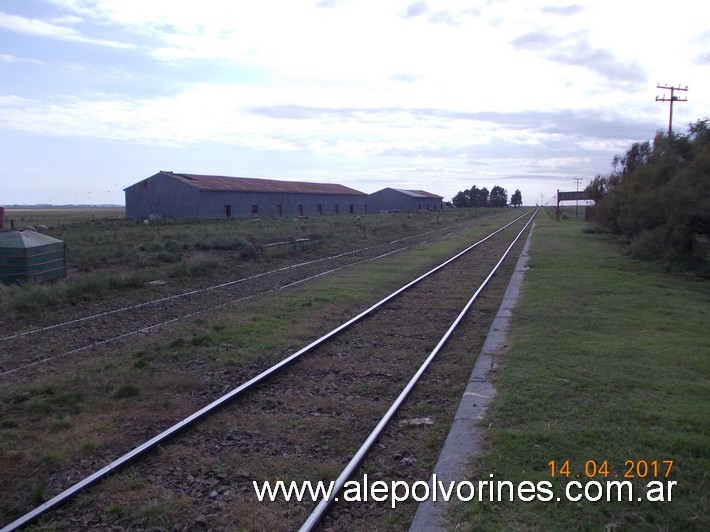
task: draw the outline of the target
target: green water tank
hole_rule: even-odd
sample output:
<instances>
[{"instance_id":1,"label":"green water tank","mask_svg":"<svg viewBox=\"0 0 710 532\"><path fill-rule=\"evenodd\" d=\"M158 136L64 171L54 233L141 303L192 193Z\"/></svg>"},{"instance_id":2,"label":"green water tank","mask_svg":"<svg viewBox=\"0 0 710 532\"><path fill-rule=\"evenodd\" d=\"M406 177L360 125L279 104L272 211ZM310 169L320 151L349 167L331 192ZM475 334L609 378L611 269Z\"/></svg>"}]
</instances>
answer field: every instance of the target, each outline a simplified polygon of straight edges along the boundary
<instances>
[{"instance_id":1,"label":"green water tank","mask_svg":"<svg viewBox=\"0 0 710 532\"><path fill-rule=\"evenodd\" d=\"M9 283L18 283L32 280L38 282L42 282L67 276L66 271L65 243L61 240L30 230L22 231L14 231L0 232L0 282Z\"/></svg>"}]
</instances>

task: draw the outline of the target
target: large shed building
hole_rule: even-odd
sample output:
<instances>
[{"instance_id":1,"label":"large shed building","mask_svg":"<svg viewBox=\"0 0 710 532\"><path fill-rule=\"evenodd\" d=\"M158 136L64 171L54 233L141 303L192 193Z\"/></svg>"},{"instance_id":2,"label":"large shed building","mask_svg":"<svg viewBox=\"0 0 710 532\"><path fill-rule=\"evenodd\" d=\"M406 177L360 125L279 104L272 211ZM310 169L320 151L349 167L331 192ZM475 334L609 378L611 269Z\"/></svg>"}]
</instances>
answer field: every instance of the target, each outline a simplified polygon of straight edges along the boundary
<instances>
[{"instance_id":1,"label":"large shed building","mask_svg":"<svg viewBox=\"0 0 710 532\"><path fill-rule=\"evenodd\" d=\"M374 211L368 206L369 196L362 192L337 184L294 182L264 179L175 173L171 171L161 171L156 174L130 186L125 189L126 217L130 219L190 217L211 218L232 217L310 216L322 214L362 214Z\"/></svg>"},{"instance_id":2,"label":"large shed building","mask_svg":"<svg viewBox=\"0 0 710 532\"><path fill-rule=\"evenodd\" d=\"M426 211L439 211L443 210L443 197L421 190L410 190L390 188L386 188L369 195L369 202L371 206L372 212L391 211L409 212Z\"/></svg>"}]
</instances>

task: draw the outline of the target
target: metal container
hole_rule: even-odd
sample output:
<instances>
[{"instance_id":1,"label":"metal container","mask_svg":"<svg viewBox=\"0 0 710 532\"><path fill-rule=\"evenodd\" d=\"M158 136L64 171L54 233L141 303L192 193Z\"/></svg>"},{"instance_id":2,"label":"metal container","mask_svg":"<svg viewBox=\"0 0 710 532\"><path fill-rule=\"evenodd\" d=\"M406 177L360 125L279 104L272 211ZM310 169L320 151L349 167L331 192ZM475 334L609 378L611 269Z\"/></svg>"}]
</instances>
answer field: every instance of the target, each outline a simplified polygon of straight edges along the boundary
<instances>
[{"instance_id":1,"label":"metal container","mask_svg":"<svg viewBox=\"0 0 710 532\"><path fill-rule=\"evenodd\" d=\"M15 283L30 281L42 282L64 277L66 276L66 269L65 242L34 231L25 230L23 231L12 231L0 233L0 282Z\"/></svg>"}]
</instances>

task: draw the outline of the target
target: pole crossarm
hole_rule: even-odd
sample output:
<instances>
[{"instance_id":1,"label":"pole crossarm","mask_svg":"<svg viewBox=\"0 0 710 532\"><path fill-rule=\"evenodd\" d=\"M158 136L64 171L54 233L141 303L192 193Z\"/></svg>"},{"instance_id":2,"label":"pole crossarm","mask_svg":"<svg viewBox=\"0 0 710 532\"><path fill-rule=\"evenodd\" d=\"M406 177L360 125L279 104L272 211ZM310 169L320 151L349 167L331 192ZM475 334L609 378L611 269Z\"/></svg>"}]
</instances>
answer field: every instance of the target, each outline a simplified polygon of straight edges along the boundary
<instances>
[{"instance_id":1,"label":"pole crossarm","mask_svg":"<svg viewBox=\"0 0 710 532\"><path fill-rule=\"evenodd\" d=\"M683 87L679 86L665 85L659 83L657 86L658 89L667 90L671 91L670 97L668 98L664 95L660 97L657 94L656 99L657 102L669 102L670 106L669 115L669 119L668 136L670 137L672 133L673 104L675 102L687 102L687 97L682 98L675 95L675 91L688 91L688 86Z\"/></svg>"}]
</instances>

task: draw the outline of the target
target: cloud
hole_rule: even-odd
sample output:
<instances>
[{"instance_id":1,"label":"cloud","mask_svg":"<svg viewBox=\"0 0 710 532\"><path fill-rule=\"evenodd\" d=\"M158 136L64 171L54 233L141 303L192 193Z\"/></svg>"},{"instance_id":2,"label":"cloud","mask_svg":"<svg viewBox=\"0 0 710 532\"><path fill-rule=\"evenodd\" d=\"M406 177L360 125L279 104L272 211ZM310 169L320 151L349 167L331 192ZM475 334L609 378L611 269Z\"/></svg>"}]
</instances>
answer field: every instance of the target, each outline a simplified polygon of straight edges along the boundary
<instances>
[{"instance_id":1,"label":"cloud","mask_svg":"<svg viewBox=\"0 0 710 532\"><path fill-rule=\"evenodd\" d=\"M352 115L354 111L351 109L337 109L321 108L298 105L272 105L268 106L254 107L250 109L251 113L258 115L276 119L296 120L315 119L336 116L340 118L344 118Z\"/></svg>"},{"instance_id":2,"label":"cloud","mask_svg":"<svg viewBox=\"0 0 710 532\"><path fill-rule=\"evenodd\" d=\"M710 31L706 31L702 33L694 40L697 47L698 51L695 57L694 63L698 65L705 65L710 64Z\"/></svg>"},{"instance_id":3,"label":"cloud","mask_svg":"<svg viewBox=\"0 0 710 532\"><path fill-rule=\"evenodd\" d=\"M587 41L579 41L568 47L562 47L548 54L550 60L569 65L577 66L588 69L603 77L612 81L643 83L647 81L647 74L639 64L622 62L608 50L592 48Z\"/></svg>"},{"instance_id":4,"label":"cloud","mask_svg":"<svg viewBox=\"0 0 710 532\"><path fill-rule=\"evenodd\" d=\"M53 24L77 24L83 22L83 19L77 16L71 15L66 15L64 16L51 18L50 21Z\"/></svg>"},{"instance_id":5,"label":"cloud","mask_svg":"<svg viewBox=\"0 0 710 532\"><path fill-rule=\"evenodd\" d=\"M434 24L441 24L453 27L459 26L465 18L473 17L477 17L481 14L480 10L473 8L468 8L460 11L444 10L440 10L435 12L431 12L427 3L420 1L408 5L402 17L408 19L419 17L428 13L427 20Z\"/></svg>"},{"instance_id":6,"label":"cloud","mask_svg":"<svg viewBox=\"0 0 710 532\"><path fill-rule=\"evenodd\" d=\"M30 58L17 57L12 55L6 54L0 54L0 62L9 63L25 63L42 64L42 62L38 60Z\"/></svg>"},{"instance_id":7,"label":"cloud","mask_svg":"<svg viewBox=\"0 0 710 532\"><path fill-rule=\"evenodd\" d=\"M620 115L605 115L595 110L527 111L511 112L480 111L476 112L429 108L381 107L326 107L291 105L266 105L250 107L249 113L278 120L327 120L341 123L354 122L362 124L391 124L402 123L404 128L414 131L418 128L429 131L433 143L437 139L437 132L443 139L450 135L457 136L457 124L463 124L463 129L476 128L489 131L493 135L501 135L497 142L509 143L505 149L513 149L513 145L528 144L539 144L542 139L534 140L536 135L544 137L544 142L551 142L551 137L561 137L564 143L585 139L625 141L648 137L655 131L657 124L646 121L635 121ZM417 153L428 153L421 141L407 146L396 144L383 148L383 153L389 156L398 155L410 157ZM440 156L456 156L458 147L445 147L445 143L432 149ZM390 125L390 129L394 130L400 126Z\"/></svg>"},{"instance_id":8,"label":"cloud","mask_svg":"<svg viewBox=\"0 0 710 532\"><path fill-rule=\"evenodd\" d=\"M244 99L256 96L251 91L234 86L201 86L184 93L155 98L121 98L114 95L95 95L90 98L53 98L42 100L9 95L0 97L0 129L54 137L96 138L155 146L191 146L208 144L287 153L294 152L359 160L361 165L380 156L399 165L407 161L417 166L477 167L488 162L492 172L498 172L494 161L507 159L506 167L519 166L522 172L540 163L546 173L565 164L578 169L580 153L603 154L602 158L586 157L591 160L607 161L629 141L651 137L656 125L617 116L604 117L597 111L542 111L522 112L464 111L423 107L383 106L368 107L277 104L250 102ZM552 159L566 161L553 164Z\"/></svg>"},{"instance_id":9,"label":"cloud","mask_svg":"<svg viewBox=\"0 0 710 532\"><path fill-rule=\"evenodd\" d=\"M451 26L458 26L460 23L460 21L455 14L449 11L441 11L434 13L429 16L429 21L436 24L443 24Z\"/></svg>"},{"instance_id":10,"label":"cloud","mask_svg":"<svg viewBox=\"0 0 710 532\"><path fill-rule=\"evenodd\" d=\"M511 45L516 49L527 51L534 50L545 51L559 43L560 39L548 33L538 32L531 32L515 38L511 41Z\"/></svg>"},{"instance_id":11,"label":"cloud","mask_svg":"<svg viewBox=\"0 0 710 532\"><path fill-rule=\"evenodd\" d=\"M574 137L580 138L619 140L636 140L640 138L646 138L655 131L657 124L646 121L635 121L620 115L606 115L595 110L561 110L557 111L524 111L509 113L498 112L454 113L449 114L451 119L457 116L461 119L484 121L495 124L504 129L530 131L558 136L562 138L562 142L567 143ZM549 138L544 142L550 142Z\"/></svg>"},{"instance_id":12,"label":"cloud","mask_svg":"<svg viewBox=\"0 0 710 532\"><path fill-rule=\"evenodd\" d=\"M135 48L134 44L123 43L115 41L100 39L95 39L83 36L73 28L48 23L41 20L14 15L0 12L0 27L12 31L25 34L50 38L67 41L79 42L115 48Z\"/></svg>"},{"instance_id":13,"label":"cloud","mask_svg":"<svg viewBox=\"0 0 710 532\"><path fill-rule=\"evenodd\" d=\"M404 14L404 18L414 18L418 16L422 15L428 11L428 6L426 2L420 1L421 2L416 2L409 5L406 10Z\"/></svg>"},{"instance_id":14,"label":"cloud","mask_svg":"<svg viewBox=\"0 0 710 532\"><path fill-rule=\"evenodd\" d=\"M647 75L644 69L637 63L630 63L621 61L609 50L592 47L583 35L557 36L553 34L539 31L524 34L513 39L510 43L514 49L539 52L547 60L566 65L575 66L589 70L615 84L634 83L643 83L647 81Z\"/></svg>"},{"instance_id":15,"label":"cloud","mask_svg":"<svg viewBox=\"0 0 710 532\"><path fill-rule=\"evenodd\" d=\"M584 10L580 5L576 4L571 4L571 5L559 7L557 6L548 6L542 7L540 11L543 13L563 16L567 16L576 14Z\"/></svg>"},{"instance_id":16,"label":"cloud","mask_svg":"<svg viewBox=\"0 0 710 532\"><path fill-rule=\"evenodd\" d=\"M412 74L396 74L391 76L390 75L390 79L400 82L407 83L414 83L419 80L423 76Z\"/></svg>"}]
</instances>

